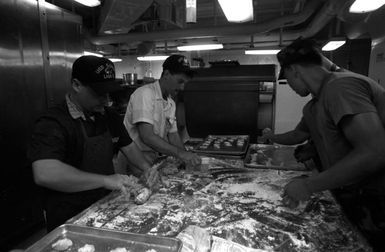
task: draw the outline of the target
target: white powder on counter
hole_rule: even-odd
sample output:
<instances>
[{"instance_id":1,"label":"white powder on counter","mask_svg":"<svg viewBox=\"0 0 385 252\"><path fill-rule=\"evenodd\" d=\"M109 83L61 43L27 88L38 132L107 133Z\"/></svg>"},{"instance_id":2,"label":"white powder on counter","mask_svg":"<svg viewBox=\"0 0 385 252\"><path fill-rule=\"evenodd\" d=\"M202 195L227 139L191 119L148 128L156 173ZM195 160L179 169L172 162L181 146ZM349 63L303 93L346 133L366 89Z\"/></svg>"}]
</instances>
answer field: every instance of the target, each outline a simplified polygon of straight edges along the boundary
<instances>
[{"instance_id":1,"label":"white powder on counter","mask_svg":"<svg viewBox=\"0 0 385 252\"><path fill-rule=\"evenodd\" d=\"M254 173L246 174L227 174L212 181L203 179L194 175L179 175L183 177L168 177L169 186L156 193L142 206L133 205L132 201L122 196L111 199L108 204L102 203L100 208L95 208L88 214L89 221L93 220L93 226L103 220L105 224L102 228L109 228L126 231L173 237L175 236L188 225L196 225L206 229L212 234L250 247L269 250L277 248L290 251L312 251L315 245L323 249L328 248L336 251L340 248L345 248L347 239L351 248L358 247L356 241L347 234L345 226L335 209L335 205L330 203L328 197L316 194L314 196L315 201L304 211L288 209L282 205L281 198L282 188L293 177L303 174L299 172L268 170L259 170Z\"/></svg>"},{"instance_id":2,"label":"white powder on counter","mask_svg":"<svg viewBox=\"0 0 385 252\"><path fill-rule=\"evenodd\" d=\"M168 220L172 222L175 222L182 223L184 218L189 215L184 212L177 212L177 213L172 215L168 215L164 217L164 220Z\"/></svg>"},{"instance_id":3,"label":"white powder on counter","mask_svg":"<svg viewBox=\"0 0 385 252\"><path fill-rule=\"evenodd\" d=\"M260 184L256 183L247 183L243 184L238 184L230 185L225 191L232 194L250 192L254 192L256 197L259 198L272 201L277 201L281 200L281 196L276 192L267 186L264 186Z\"/></svg>"}]
</instances>

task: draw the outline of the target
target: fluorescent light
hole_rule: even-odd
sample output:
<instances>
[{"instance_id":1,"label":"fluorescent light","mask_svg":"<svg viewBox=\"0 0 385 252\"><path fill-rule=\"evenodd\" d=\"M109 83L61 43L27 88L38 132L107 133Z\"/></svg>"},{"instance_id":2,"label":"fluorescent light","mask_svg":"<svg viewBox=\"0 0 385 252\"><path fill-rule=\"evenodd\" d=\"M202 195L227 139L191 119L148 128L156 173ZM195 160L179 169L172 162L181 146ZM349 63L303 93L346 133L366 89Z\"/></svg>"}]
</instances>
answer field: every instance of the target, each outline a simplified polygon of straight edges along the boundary
<instances>
[{"instance_id":1,"label":"fluorescent light","mask_svg":"<svg viewBox=\"0 0 385 252\"><path fill-rule=\"evenodd\" d=\"M245 50L245 54L252 55L273 55L277 54L280 50Z\"/></svg>"},{"instance_id":2,"label":"fluorescent light","mask_svg":"<svg viewBox=\"0 0 385 252\"><path fill-rule=\"evenodd\" d=\"M223 47L223 45L221 44L203 44L201 45L197 45L183 46L179 46L176 48L180 51L194 51L207 50L211 50L222 49Z\"/></svg>"},{"instance_id":3,"label":"fluorescent light","mask_svg":"<svg viewBox=\"0 0 385 252\"><path fill-rule=\"evenodd\" d=\"M91 7L95 7L100 5L100 0L73 0L75 1L86 6Z\"/></svg>"},{"instance_id":4,"label":"fluorescent light","mask_svg":"<svg viewBox=\"0 0 385 252\"><path fill-rule=\"evenodd\" d=\"M253 1L251 0L218 0L219 3L226 17L229 22L245 22L253 20Z\"/></svg>"},{"instance_id":5,"label":"fluorescent light","mask_svg":"<svg viewBox=\"0 0 385 252\"><path fill-rule=\"evenodd\" d=\"M83 55L90 55L99 57L103 57L103 55L101 54L91 52L87 51L85 51L84 50Z\"/></svg>"},{"instance_id":6,"label":"fluorescent light","mask_svg":"<svg viewBox=\"0 0 385 252\"><path fill-rule=\"evenodd\" d=\"M356 0L350 7L349 12L354 13L363 13L373 11L379 8L383 5L385 4L385 0Z\"/></svg>"},{"instance_id":7,"label":"fluorescent light","mask_svg":"<svg viewBox=\"0 0 385 252\"><path fill-rule=\"evenodd\" d=\"M138 57L136 58L140 61L160 61L164 60L170 56L162 55L154 55L152 56L144 56Z\"/></svg>"},{"instance_id":8,"label":"fluorescent light","mask_svg":"<svg viewBox=\"0 0 385 252\"><path fill-rule=\"evenodd\" d=\"M186 0L186 22L189 23L196 23L196 9L197 1L195 0Z\"/></svg>"},{"instance_id":9,"label":"fluorescent light","mask_svg":"<svg viewBox=\"0 0 385 252\"><path fill-rule=\"evenodd\" d=\"M117 58L107 58L112 62L121 62L122 60L123 59Z\"/></svg>"},{"instance_id":10,"label":"fluorescent light","mask_svg":"<svg viewBox=\"0 0 385 252\"><path fill-rule=\"evenodd\" d=\"M332 51L336 49L345 44L346 41L344 40L338 40L333 41L329 41L326 45L322 47L322 51Z\"/></svg>"}]
</instances>

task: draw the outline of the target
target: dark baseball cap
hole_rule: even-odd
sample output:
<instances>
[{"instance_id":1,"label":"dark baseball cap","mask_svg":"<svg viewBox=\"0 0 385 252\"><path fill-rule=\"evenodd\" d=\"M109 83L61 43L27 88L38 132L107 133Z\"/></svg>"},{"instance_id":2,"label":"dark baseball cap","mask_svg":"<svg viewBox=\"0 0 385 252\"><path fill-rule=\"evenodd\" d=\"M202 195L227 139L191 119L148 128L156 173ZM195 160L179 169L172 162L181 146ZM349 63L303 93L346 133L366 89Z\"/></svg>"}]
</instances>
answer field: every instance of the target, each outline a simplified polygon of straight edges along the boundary
<instances>
[{"instance_id":1,"label":"dark baseball cap","mask_svg":"<svg viewBox=\"0 0 385 252\"><path fill-rule=\"evenodd\" d=\"M175 73L183 73L187 75L187 76L191 78L195 75L195 71L190 68L190 65L186 57L182 55L170 55L164 62L162 66L163 66L163 70L169 70L172 74Z\"/></svg>"},{"instance_id":2,"label":"dark baseball cap","mask_svg":"<svg viewBox=\"0 0 385 252\"><path fill-rule=\"evenodd\" d=\"M122 89L122 80L115 80L115 68L113 63L109 59L95 56L88 55L86 56L82 56L75 60L72 67L72 78L75 78L80 81L83 85L88 86L94 90L97 94L102 95L106 93L117 91Z\"/></svg>"},{"instance_id":3,"label":"dark baseball cap","mask_svg":"<svg viewBox=\"0 0 385 252\"><path fill-rule=\"evenodd\" d=\"M300 37L292 42L292 43L284 48L277 54L277 58L280 64L281 68L278 79L285 79L284 72L284 68L296 63L313 64L322 65L322 56L317 45L315 41L311 39L305 39Z\"/></svg>"}]
</instances>

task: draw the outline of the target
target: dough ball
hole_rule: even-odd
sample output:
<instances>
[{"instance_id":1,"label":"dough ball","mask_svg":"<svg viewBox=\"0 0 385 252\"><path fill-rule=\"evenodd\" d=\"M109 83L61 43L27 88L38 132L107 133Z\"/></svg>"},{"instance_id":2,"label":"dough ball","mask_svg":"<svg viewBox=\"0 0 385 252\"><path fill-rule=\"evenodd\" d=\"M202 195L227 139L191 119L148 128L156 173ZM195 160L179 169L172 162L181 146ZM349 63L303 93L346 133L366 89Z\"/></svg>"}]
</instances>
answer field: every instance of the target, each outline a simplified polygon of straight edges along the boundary
<instances>
[{"instance_id":1,"label":"dough ball","mask_svg":"<svg viewBox=\"0 0 385 252\"><path fill-rule=\"evenodd\" d=\"M143 188L139 190L137 195L134 200L136 204L144 204L149 198L151 194L151 190L147 188Z\"/></svg>"},{"instance_id":2,"label":"dough ball","mask_svg":"<svg viewBox=\"0 0 385 252\"><path fill-rule=\"evenodd\" d=\"M87 244L82 247L78 249L78 252L94 252L95 250L95 249L94 245Z\"/></svg>"},{"instance_id":3,"label":"dough ball","mask_svg":"<svg viewBox=\"0 0 385 252\"><path fill-rule=\"evenodd\" d=\"M111 252L131 252L125 248L119 247L117 248L116 248L112 250L109 251Z\"/></svg>"},{"instance_id":4,"label":"dough ball","mask_svg":"<svg viewBox=\"0 0 385 252\"><path fill-rule=\"evenodd\" d=\"M61 239L52 244L52 248L59 251L64 251L66 250L73 245L73 243L70 239L66 238L62 239Z\"/></svg>"}]
</instances>

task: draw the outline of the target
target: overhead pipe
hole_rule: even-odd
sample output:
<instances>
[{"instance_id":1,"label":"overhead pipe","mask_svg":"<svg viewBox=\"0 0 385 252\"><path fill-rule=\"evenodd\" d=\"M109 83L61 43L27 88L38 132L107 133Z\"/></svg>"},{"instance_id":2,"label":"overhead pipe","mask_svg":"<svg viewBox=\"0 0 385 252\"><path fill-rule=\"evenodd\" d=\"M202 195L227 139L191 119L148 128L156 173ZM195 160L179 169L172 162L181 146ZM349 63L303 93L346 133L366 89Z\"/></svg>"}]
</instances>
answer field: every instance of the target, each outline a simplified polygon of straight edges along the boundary
<instances>
[{"instance_id":1,"label":"overhead pipe","mask_svg":"<svg viewBox=\"0 0 385 252\"><path fill-rule=\"evenodd\" d=\"M351 3L351 0L340 0L338 1L330 0L324 4L322 8L307 27L301 30L295 31L287 31L282 34L280 30L277 32L272 32L268 34L254 34L254 41L264 41L260 45L265 47L267 43L274 43L279 46L284 46L285 41L289 43L299 37L303 37L308 38L313 36L316 34L335 17L342 11ZM254 45L257 47L259 45Z\"/></svg>"},{"instance_id":2,"label":"overhead pipe","mask_svg":"<svg viewBox=\"0 0 385 252\"><path fill-rule=\"evenodd\" d=\"M193 28L169 30L163 30L144 33L133 33L109 35L92 36L88 38L91 43L98 45L120 43L128 43L136 41L157 41L175 39L189 39L204 38L219 37L243 35L248 35L266 33L277 28L294 26L305 22L319 7L323 1L315 0L311 0L305 7L302 12L278 18L258 24L253 23L234 25L217 26L201 28Z\"/></svg>"},{"instance_id":3,"label":"overhead pipe","mask_svg":"<svg viewBox=\"0 0 385 252\"><path fill-rule=\"evenodd\" d=\"M351 2L351 0L340 0L338 1L330 0L324 4L322 8L307 27L301 30L295 31L287 31L282 34L279 32L275 32L267 34L257 34L254 36L255 40L262 41L280 41L282 38L282 41L290 41L294 40L299 37L309 38L313 36L319 32L323 28L339 13L347 7L345 6Z\"/></svg>"},{"instance_id":4,"label":"overhead pipe","mask_svg":"<svg viewBox=\"0 0 385 252\"><path fill-rule=\"evenodd\" d=\"M342 9L346 8L346 3L350 3L350 0L341 1L343 0L336 1L330 0L329 0L317 14L314 18L313 20L307 28L301 34L302 36L307 38L313 36L317 33L324 27L335 17L340 13Z\"/></svg>"}]
</instances>

